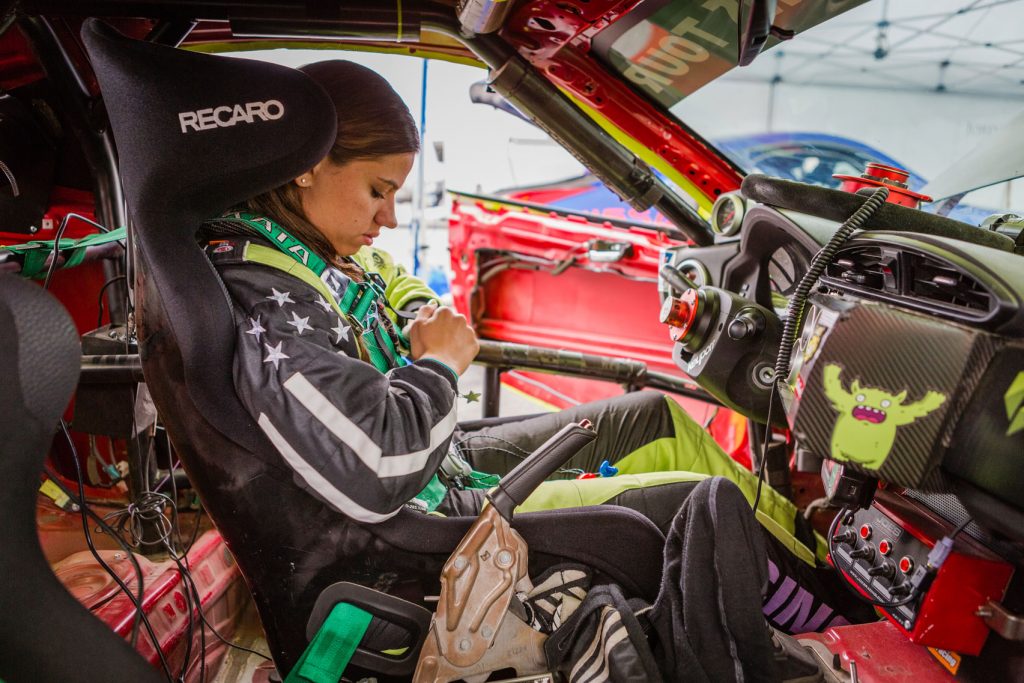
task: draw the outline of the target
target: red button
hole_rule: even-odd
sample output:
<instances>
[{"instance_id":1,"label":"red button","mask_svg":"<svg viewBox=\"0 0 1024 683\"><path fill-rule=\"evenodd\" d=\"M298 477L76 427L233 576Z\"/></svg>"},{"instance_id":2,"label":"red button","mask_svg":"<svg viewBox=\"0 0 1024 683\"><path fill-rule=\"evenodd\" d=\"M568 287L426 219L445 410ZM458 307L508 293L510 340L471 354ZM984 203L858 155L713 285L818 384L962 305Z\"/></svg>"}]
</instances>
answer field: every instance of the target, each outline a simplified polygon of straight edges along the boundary
<instances>
[{"instance_id":1,"label":"red button","mask_svg":"<svg viewBox=\"0 0 1024 683\"><path fill-rule=\"evenodd\" d=\"M890 540L884 539L879 542L878 546L878 550L881 555L886 556L890 554L892 550L892 546Z\"/></svg>"},{"instance_id":2,"label":"red button","mask_svg":"<svg viewBox=\"0 0 1024 683\"><path fill-rule=\"evenodd\" d=\"M903 574L908 574L912 571L914 567L914 563L913 559L908 556L903 556L899 561L898 567Z\"/></svg>"},{"instance_id":3,"label":"red button","mask_svg":"<svg viewBox=\"0 0 1024 683\"><path fill-rule=\"evenodd\" d=\"M860 535L862 539L867 540L871 538L872 533L872 529L869 524L865 524L860 527Z\"/></svg>"}]
</instances>

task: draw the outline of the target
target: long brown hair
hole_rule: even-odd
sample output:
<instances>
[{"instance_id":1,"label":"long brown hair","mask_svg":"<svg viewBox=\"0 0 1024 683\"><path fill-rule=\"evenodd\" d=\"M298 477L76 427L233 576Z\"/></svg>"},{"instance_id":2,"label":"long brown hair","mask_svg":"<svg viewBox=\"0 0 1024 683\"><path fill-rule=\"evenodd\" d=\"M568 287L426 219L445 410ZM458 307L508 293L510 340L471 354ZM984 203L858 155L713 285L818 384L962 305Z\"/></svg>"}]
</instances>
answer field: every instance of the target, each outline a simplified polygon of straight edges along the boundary
<instances>
[{"instance_id":1,"label":"long brown hair","mask_svg":"<svg viewBox=\"0 0 1024 683\"><path fill-rule=\"evenodd\" d=\"M346 60L331 60L309 64L299 68L324 89L334 104L337 118L337 137L327 157L334 163L340 165L356 160L400 153L418 152L420 148L418 131L409 109L387 81L371 69ZM326 238L308 219L303 211L298 188L292 181L246 201L246 209L264 215L283 225L327 262L341 265L334 249Z\"/></svg>"}]
</instances>

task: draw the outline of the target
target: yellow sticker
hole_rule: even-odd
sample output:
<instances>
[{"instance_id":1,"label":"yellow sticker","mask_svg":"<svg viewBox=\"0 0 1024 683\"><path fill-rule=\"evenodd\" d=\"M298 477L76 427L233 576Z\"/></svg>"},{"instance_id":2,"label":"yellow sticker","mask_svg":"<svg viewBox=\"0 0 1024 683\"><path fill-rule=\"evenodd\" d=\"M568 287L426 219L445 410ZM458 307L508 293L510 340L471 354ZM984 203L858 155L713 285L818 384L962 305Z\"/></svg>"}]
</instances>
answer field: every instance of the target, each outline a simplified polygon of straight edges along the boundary
<instances>
[{"instance_id":1,"label":"yellow sticker","mask_svg":"<svg viewBox=\"0 0 1024 683\"><path fill-rule=\"evenodd\" d=\"M961 661L961 656L955 652L928 647L928 649L938 660L951 674L956 675L958 671Z\"/></svg>"},{"instance_id":2,"label":"yellow sticker","mask_svg":"<svg viewBox=\"0 0 1024 683\"><path fill-rule=\"evenodd\" d=\"M47 479L40 486L39 491L54 501L59 507L64 508L70 501L69 497L51 480Z\"/></svg>"}]
</instances>

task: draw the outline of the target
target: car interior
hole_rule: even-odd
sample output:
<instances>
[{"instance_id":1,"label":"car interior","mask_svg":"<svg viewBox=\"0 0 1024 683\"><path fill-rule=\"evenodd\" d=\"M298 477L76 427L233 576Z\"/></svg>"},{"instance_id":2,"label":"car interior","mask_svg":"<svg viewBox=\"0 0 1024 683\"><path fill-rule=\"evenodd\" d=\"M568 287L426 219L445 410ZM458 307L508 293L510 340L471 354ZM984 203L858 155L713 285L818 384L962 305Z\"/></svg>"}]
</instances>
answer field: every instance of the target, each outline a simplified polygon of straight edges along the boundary
<instances>
[{"instance_id":1,"label":"car interior","mask_svg":"<svg viewBox=\"0 0 1024 683\"><path fill-rule=\"evenodd\" d=\"M521 582L571 563L650 606L662 590L666 535L641 513L615 505L515 513L531 492L595 436L585 421L562 430L500 480L479 517L444 517L405 508L384 523L357 523L292 485L290 472L234 391L235 316L227 290L195 237L204 220L300 174L325 156L337 133L332 104L316 83L291 67L188 50L186 41L343 41L402 49L467 52L490 70L488 87L578 157L592 173L639 212L655 208L668 224L639 226L662 243L649 291L675 375L635 360L484 338L478 362L487 365L487 420L496 420L500 374L521 368L671 394L716 406L748 424L750 462L764 484L797 499L798 487L812 491L797 501L821 536L822 565L874 611L875 619L807 633L770 632L779 681L1024 680L1024 221L1008 215L977 227L925 210L902 170L872 162L837 189L754 173L744 175L721 156L687 181L705 187L706 208L681 198L677 186L621 142L622 132L657 107L620 80L590 82L607 97L640 102L614 135L581 97L591 65L546 47L590 40L581 26L608 25L645 2L407 0L400 3L278 3L12 2L5 10L0 36L16 31L22 53L1 52L0 163L14 181L0 208L0 350L8 379L0 383L0 568L0 681L312 680L517 681L595 680L552 666L550 637L531 627L516 591ZM777 2L736 3L734 64L747 64L788 33ZM128 466L105 489L84 483L78 447L97 453L118 438L126 444ZM675 145L661 150L678 170L694 166L677 155L706 143L662 114L648 122ZM217 103L262 103L265 125L242 125L201 115ZM52 106L80 154L57 153L44 130ZM319 678L296 678L316 648L345 650ZM81 533L91 574L62 580L67 556ZM84 170L94 190L53 193L51 178ZM628 248L588 243L586 268L621 259ZM552 212L550 219L635 231L634 223ZM354 643L329 629L357 613L366 619ZM254 626L266 665L232 637ZM128 519L96 513L123 497L134 506ZM58 203L65 218L57 230L33 227ZM482 248L469 262L478 274L502 250ZM107 293L107 325L94 325L95 299ZM35 68L46 74L46 92L34 78L17 79ZM187 545L179 516L195 519ZM64 537L43 528L58 519Z\"/></svg>"}]
</instances>

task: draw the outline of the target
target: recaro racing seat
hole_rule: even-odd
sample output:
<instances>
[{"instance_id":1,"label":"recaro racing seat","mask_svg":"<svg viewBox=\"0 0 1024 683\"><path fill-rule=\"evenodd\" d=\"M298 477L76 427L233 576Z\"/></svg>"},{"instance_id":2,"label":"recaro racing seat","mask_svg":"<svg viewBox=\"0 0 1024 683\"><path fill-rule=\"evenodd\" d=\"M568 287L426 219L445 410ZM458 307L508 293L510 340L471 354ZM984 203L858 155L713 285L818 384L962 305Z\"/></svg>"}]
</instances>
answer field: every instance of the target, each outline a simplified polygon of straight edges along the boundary
<instances>
[{"instance_id":1,"label":"recaro racing seat","mask_svg":"<svg viewBox=\"0 0 1024 683\"><path fill-rule=\"evenodd\" d=\"M37 285L11 275L0 275L0 360L4 368L4 378L0 385L0 521L0 642L0 679L10 682L79 680L85 683L128 680L150 683L162 678L120 638L80 605L57 579L41 551L34 510L42 464L60 418L78 381L81 351L74 325L60 304Z\"/></svg>"},{"instance_id":2,"label":"recaro racing seat","mask_svg":"<svg viewBox=\"0 0 1024 683\"><path fill-rule=\"evenodd\" d=\"M237 561L253 595L276 663L283 674L292 668L306 646L305 626L320 592L341 579L416 600L436 592L440 570L475 518L441 518L404 510L387 522L368 526L351 521L304 490L237 398L232 378L235 332L232 304L216 272L194 239L200 222L245 199L294 178L324 157L335 137L334 108L324 92L300 72L273 64L194 53L127 39L96 20L88 20L81 31L102 90L118 149L122 182L129 206L135 250L135 299L140 351L147 383L179 457ZM631 594L652 602L658 593L664 537L649 520L628 508L609 507L518 515L513 525L529 543L532 573L565 560L585 564ZM211 108L273 101L278 119L218 122ZM385 673L410 675L418 647L400 662L382 667ZM380 672L380 660L360 650L352 661ZM203 129L198 132L182 123L182 117L202 116ZM615 538L629 538L629 543L608 543Z\"/></svg>"}]
</instances>

